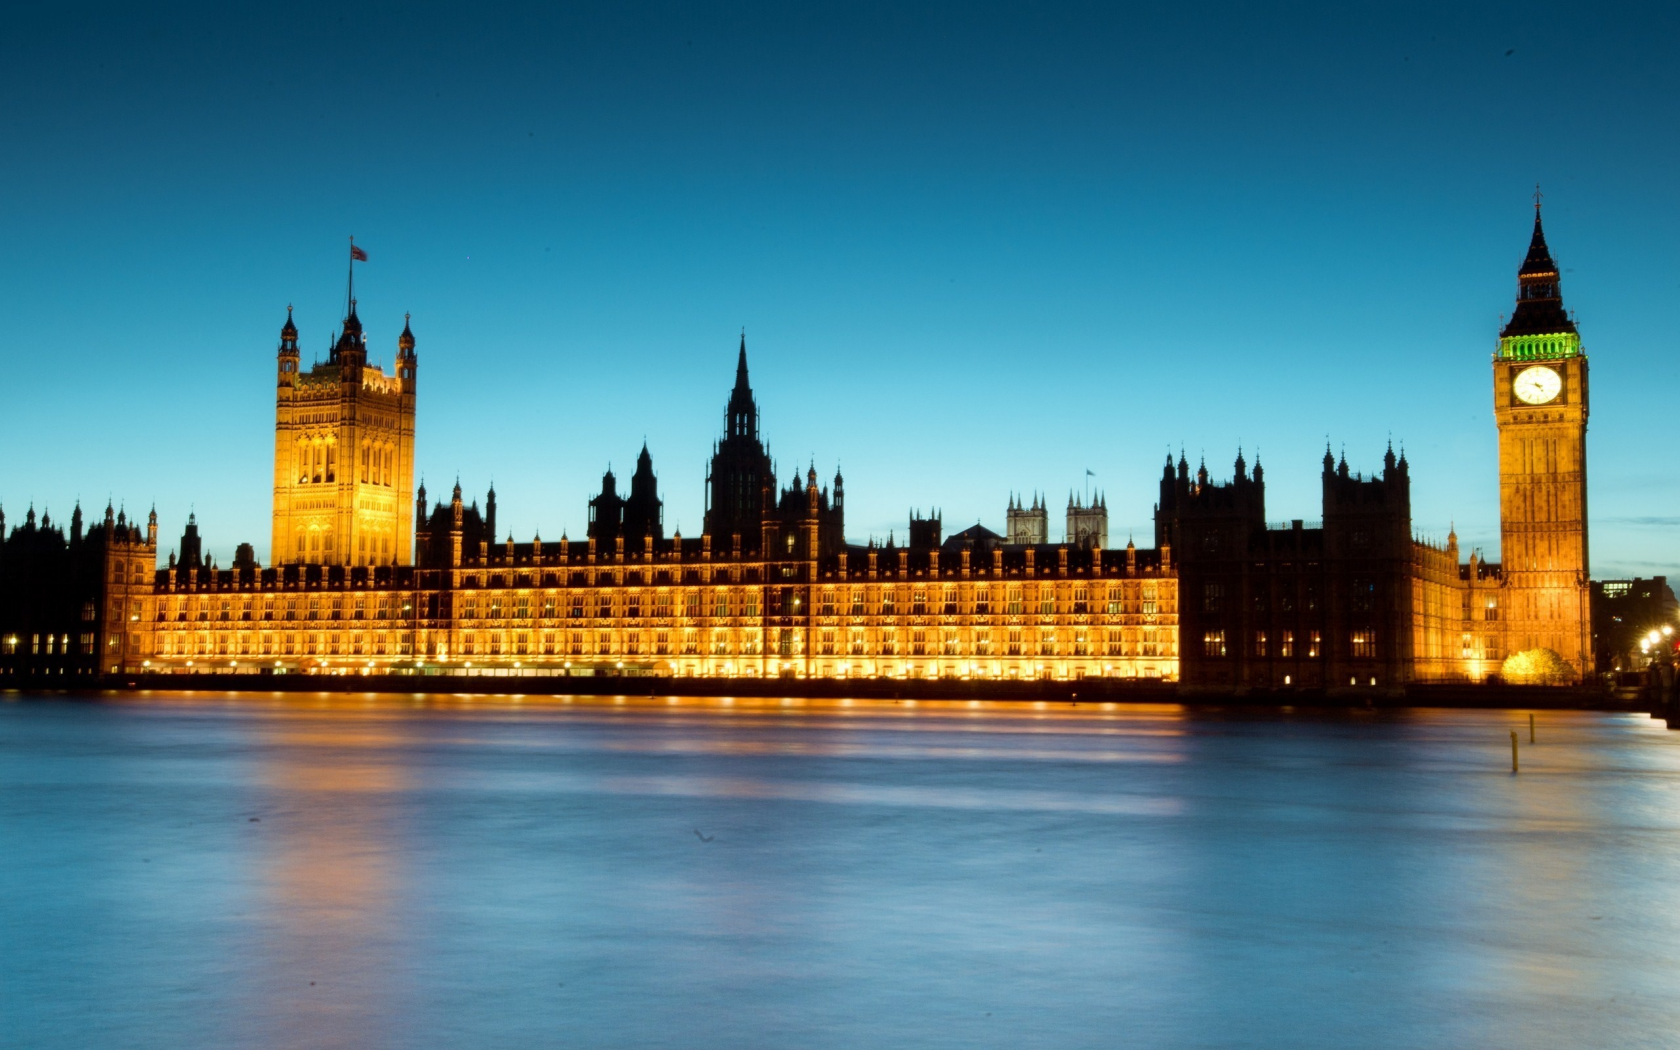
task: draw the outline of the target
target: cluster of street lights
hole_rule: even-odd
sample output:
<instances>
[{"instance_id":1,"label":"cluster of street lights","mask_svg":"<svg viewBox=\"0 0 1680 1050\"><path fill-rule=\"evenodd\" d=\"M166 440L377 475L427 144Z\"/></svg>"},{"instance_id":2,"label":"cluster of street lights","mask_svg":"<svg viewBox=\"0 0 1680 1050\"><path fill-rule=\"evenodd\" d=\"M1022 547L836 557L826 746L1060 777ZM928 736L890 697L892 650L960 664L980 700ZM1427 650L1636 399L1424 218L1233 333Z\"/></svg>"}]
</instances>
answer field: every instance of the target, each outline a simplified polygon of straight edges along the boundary
<instances>
[{"instance_id":1,"label":"cluster of street lights","mask_svg":"<svg viewBox=\"0 0 1680 1050\"><path fill-rule=\"evenodd\" d=\"M1665 647L1665 642L1674 635L1674 626L1665 624L1659 628L1652 629L1640 641L1641 652L1648 655L1654 650Z\"/></svg>"}]
</instances>

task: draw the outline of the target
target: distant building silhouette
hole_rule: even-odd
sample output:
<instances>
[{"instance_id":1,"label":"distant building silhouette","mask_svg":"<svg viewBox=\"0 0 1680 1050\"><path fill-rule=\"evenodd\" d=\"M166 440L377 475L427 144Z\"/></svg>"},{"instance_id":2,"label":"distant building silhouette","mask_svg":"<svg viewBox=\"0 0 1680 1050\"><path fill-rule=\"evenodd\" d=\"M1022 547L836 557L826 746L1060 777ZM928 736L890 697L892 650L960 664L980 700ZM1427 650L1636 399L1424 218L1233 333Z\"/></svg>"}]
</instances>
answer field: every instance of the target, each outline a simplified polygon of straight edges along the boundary
<instances>
[{"instance_id":1,"label":"distant building silhouette","mask_svg":"<svg viewBox=\"0 0 1680 1050\"><path fill-rule=\"evenodd\" d=\"M1023 505L1019 497L1011 495L1006 513L1006 541L1011 544L1042 544L1048 542L1048 513L1041 497L1035 493L1030 506Z\"/></svg>"},{"instance_id":2,"label":"distant building silhouette","mask_svg":"<svg viewBox=\"0 0 1680 1050\"><path fill-rule=\"evenodd\" d=\"M1066 515L1066 529L1065 534L1068 544L1086 549L1108 547L1108 513L1105 496L1099 492L1093 497L1090 505L1086 505L1082 496L1070 493Z\"/></svg>"}]
</instances>

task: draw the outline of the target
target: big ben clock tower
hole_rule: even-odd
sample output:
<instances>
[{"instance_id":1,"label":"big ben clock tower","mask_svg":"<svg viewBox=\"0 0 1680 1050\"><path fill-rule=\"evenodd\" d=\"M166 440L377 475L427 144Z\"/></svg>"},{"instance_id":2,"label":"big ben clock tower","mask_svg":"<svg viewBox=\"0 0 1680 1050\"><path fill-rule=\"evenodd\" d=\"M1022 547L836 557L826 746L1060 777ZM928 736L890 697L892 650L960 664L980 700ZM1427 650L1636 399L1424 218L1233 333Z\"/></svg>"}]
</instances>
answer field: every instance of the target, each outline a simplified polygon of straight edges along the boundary
<instances>
[{"instance_id":1,"label":"big ben clock tower","mask_svg":"<svg viewBox=\"0 0 1680 1050\"><path fill-rule=\"evenodd\" d=\"M1587 496L1585 442L1588 413L1588 367L1576 326L1562 306L1559 272L1543 236L1538 192L1532 239L1519 273L1519 294L1515 311L1501 332L1493 367L1494 410L1498 428L1503 578L1502 629L1506 654L1549 649L1567 661L1579 678L1592 671L1588 598Z\"/></svg>"}]
</instances>

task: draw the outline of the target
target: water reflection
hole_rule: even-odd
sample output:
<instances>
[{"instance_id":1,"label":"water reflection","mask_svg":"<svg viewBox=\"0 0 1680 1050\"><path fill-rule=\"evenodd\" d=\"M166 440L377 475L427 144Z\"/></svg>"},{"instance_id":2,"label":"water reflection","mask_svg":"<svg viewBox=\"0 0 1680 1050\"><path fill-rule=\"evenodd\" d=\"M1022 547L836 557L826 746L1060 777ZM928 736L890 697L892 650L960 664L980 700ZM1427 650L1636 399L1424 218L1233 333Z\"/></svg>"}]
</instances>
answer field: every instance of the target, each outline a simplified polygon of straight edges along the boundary
<instances>
[{"instance_id":1,"label":"water reflection","mask_svg":"<svg viewBox=\"0 0 1680 1050\"><path fill-rule=\"evenodd\" d=\"M643 698L597 704L418 697L283 697L236 701L196 695L88 704L33 700L0 705L0 957L0 1044L32 1046L1051 1046L1606 1046L1660 1043L1680 1026L1680 736L1633 716L1548 715L1512 778L1507 735L1521 713L1422 711L1321 716L1053 706L710 704Z\"/></svg>"},{"instance_id":2,"label":"water reflection","mask_svg":"<svg viewBox=\"0 0 1680 1050\"><path fill-rule=\"evenodd\" d=\"M397 942L401 924L396 911L402 872L393 858L403 834L398 796L412 787L404 752L416 743L412 730L399 720L371 719L347 712L330 720L305 720L272 711L251 725L249 777L260 787L253 813L245 819L251 831L248 966L242 967L239 1041L260 1046L364 1047L391 1045L390 1019L402 1016L407 982L400 958L376 959L372 953Z\"/></svg>"}]
</instances>

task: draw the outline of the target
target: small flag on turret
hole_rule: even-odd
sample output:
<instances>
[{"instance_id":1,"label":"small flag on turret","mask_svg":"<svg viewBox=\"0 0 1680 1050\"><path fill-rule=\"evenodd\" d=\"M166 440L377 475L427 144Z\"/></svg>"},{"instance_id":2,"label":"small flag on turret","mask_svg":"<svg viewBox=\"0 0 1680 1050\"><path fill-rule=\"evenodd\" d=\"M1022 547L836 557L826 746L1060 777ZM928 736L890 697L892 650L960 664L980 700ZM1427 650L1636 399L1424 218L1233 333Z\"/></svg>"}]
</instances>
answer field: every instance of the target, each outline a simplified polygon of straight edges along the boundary
<instances>
[{"instance_id":1,"label":"small flag on turret","mask_svg":"<svg viewBox=\"0 0 1680 1050\"><path fill-rule=\"evenodd\" d=\"M369 259L367 253L361 248L352 244L351 247L351 256L353 260L366 262Z\"/></svg>"}]
</instances>

